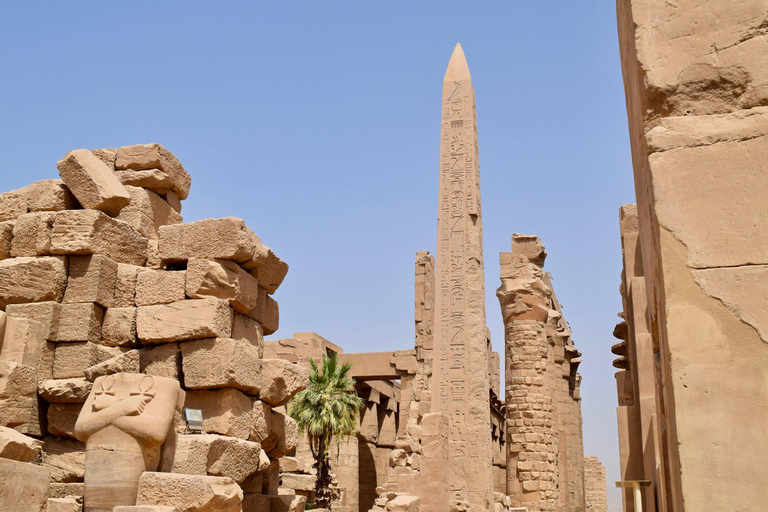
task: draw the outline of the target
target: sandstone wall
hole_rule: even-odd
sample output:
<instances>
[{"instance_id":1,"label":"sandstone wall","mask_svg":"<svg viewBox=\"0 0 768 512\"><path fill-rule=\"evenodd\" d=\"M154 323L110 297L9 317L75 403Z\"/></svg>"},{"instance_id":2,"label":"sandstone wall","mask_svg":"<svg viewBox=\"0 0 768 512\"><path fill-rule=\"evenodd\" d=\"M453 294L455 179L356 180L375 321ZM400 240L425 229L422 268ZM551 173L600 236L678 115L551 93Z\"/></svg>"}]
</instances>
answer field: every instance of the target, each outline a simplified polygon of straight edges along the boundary
<instances>
[{"instance_id":1,"label":"sandstone wall","mask_svg":"<svg viewBox=\"0 0 768 512\"><path fill-rule=\"evenodd\" d=\"M593 512L608 512L605 468L596 457L588 456L584 458L585 462L584 467L584 481L586 510Z\"/></svg>"}]
</instances>

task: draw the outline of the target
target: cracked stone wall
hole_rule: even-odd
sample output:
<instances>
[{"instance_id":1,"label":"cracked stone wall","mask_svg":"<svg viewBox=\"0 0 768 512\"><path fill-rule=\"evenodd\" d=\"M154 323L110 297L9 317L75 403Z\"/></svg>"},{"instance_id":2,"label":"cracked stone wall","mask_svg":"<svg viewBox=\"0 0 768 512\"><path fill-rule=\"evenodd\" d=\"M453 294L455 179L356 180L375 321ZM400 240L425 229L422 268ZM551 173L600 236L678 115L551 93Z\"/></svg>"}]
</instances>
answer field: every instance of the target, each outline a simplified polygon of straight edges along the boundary
<instances>
[{"instance_id":1,"label":"cracked stone wall","mask_svg":"<svg viewBox=\"0 0 768 512\"><path fill-rule=\"evenodd\" d=\"M659 426L658 469L667 476L657 493L665 510L749 510L768 499L768 465L768 380L765 369L768 363L766 290L768 286L768 146L768 68L764 63L768 44L768 11L765 0L717 1L618 0L617 5L621 59L625 85L637 201L639 238L647 301L647 315L655 366L657 421Z\"/></svg>"}]
</instances>

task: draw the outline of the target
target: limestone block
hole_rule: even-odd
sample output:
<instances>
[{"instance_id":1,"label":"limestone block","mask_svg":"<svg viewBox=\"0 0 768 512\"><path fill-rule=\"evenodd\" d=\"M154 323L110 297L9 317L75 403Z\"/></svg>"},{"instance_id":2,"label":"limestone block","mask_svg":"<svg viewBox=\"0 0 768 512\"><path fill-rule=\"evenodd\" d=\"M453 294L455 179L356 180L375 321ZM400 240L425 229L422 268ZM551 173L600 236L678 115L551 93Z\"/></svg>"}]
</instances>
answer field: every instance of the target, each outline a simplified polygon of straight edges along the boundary
<instances>
[{"instance_id":1,"label":"limestone block","mask_svg":"<svg viewBox=\"0 0 768 512\"><path fill-rule=\"evenodd\" d=\"M162 226L159 230L159 246L161 259L166 263L182 263L194 257L203 258L214 258L234 261L247 270L252 270L266 261L268 256L268 248L262 244L259 238L247 227L242 219L231 217L217 219L206 219L190 223L167 226Z\"/></svg>"},{"instance_id":2,"label":"limestone block","mask_svg":"<svg viewBox=\"0 0 768 512\"><path fill-rule=\"evenodd\" d=\"M83 508L82 500L75 497L66 497L64 498L48 498L45 512L82 512Z\"/></svg>"},{"instance_id":3,"label":"limestone block","mask_svg":"<svg viewBox=\"0 0 768 512\"><path fill-rule=\"evenodd\" d=\"M101 341L101 331L104 309L95 303L66 303L60 305L57 329L54 334L51 341L58 342L80 342L87 341L95 343Z\"/></svg>"},{"instance_id":4,"label":"limestone block","mask_svg":"<svg viewBox=\"0 0 768 512\"><path fill-rule=\"evenodd\" d=\"M270 499L269 495L261 494L260 489L259 492L250 492L244 491L243 508L243 512L253 512L270 511Z\"/></svg>"},{"instance_id":5,"label":"limestone block","mask_svg":"<svg viewBox=\"0 0 768 512\"><path fill-rule=\"evenodd\" d=\"M253 400L252 415L252 422L250 426L249 440L261 443L262 447L265 451L271 450L275 446L276 442L275 438L270 439L271 421L272 417L271 410L271 406L256 399Z\"/></svg>"},{"instance_id":6,"label":"limestone block","mask_svg":"<svg viewBox=\"0 0 768 512\"><path fill-rule=\"evenodd\" d=\"M276 440L275 446L269 451L265 450L270 458L279 458L284 456L295 448L298 443L298 428L295 420L287 415L277 411L272 411L272 416L270 420L270 435L268 440Z\"/></svg>"},{"instance_id":7,"label":"limestone block","mask_svg":"<svg viewBox=\"0 0 768 512\"><path fill-rule=\"evenodd\" d=\"M145 262L145 267L152 269L158 270L163 268L163 264L160 258L159 253L159 245L158 240L154 239L150 239L148 242L148 256L146 264Z\"/></svg>"},{"instance_id":8,"label":"limestone block","mask_svg":"<svg viewBox=\"0 0 768 512\"><path fill-rule=\"evenodd\" d=\"M282 487L302 491L313 491L315 487L315 482L316 478L314 475L310 475L287 473L281 473Z\"/></svg>"},{"instance_id":9,"label":"limestone block","mask_svg":"<svg viewBox=\"0 0 768 512\"><path fill-rule=\"evenodd\" d=\"M176 211L161 197L156 193L148 189L132 186L125 186L131 197L131 203L121 210L117 218L127 223L148 239L157 240L159 227L165 225L180 224L183 220L182 216Z\"/></svg>"},{"instance_id":10,"label":"limestone block","mask_svg":"<svg viewBox=\"0 0 768 512\"><path fill-rule=\"evenodd\" d=\"M146 306L160 304L166 304L179 301L183 301L185 297L185 271L179 271L156 270L148 269L142 269L137 276L135 302L137 306Z\"/></svg>"},{"instance_id":11,"label":"limestone block","mask_svg":"<svg viewBox=\"0 0 768 512\"><path fill-rule=\"evenodd\" d=\"M271 460L267 470L263 474L262 494L277 495L279 492L280 477L279 468L279 463L277 459Z\"/></svg>"},{"instance_id":12,"label":"limestone block","mask_svg":"<svg viewBox=\"0 0 768 512\"><path fill-rule=\"evenodd\" d=\"M176 450L173 465L171 472L175 473L205 475L229 477L239 484L252 475L267 468L261 467L260 460L261 446L257 443L235 438L209 434L202 435L178 435Z\"/></svg>"},{"instance_id":13,"label":"limestone block","mask_svg":"<svg viewBox=\"0 0 768 512\"><path fill-rule=\"evenodd\" d=\"M281 473L287 473L291 472L296 473L301 473L303 470L303 466L296 457L285 456L279 459L279 467Z\"/></svg>"},{"instance_id":14,"label":"limestone block","mask_svg":"<svg viewBox=\"0 0 768 512\"><path fill-rule=\"evenodd\" d=\"M57 164L61 179L82 206L87 209L101 210L110 215L117 215L122 208L130 203L130 195L114 174L112 170L90 151L83 149L70 151Z\"/></svg>"},{"instance_id":15,"label":"limestone block","mask_svg":"<svg viewBox=\"0 0 768 512\"><path fill-rule=\"evenodd\" d=\"M11 257L12 241L12 235L15 221L6 221L4 222L0 222L0 260Z\"/></svg>"},{"instance_id":16,"label":"limestone block","mask_svg":"<svg viewBox=\"0 0 768 512\"><path fill-rule=\"evenodd\" d=\"M114 307L129 307L135 305L135 298L136 284L138 273L142 268L134 265L119 263L117 269L117 273L115 282L114 303Z\"/></svg>"},{"instance_id":17,"label":"limestone block","mask_svg":"<svg viewBox=\"0 0 768 512\"><path fill-rule=\"evenodd\" d=\"M115 298L115 285L117 277L118 264L113 261L107 256L99 254L94 255L74 256L69 257L69 276L64 297L64 303L75 303L94 302L106 308L113 307Z\"/></svg>"},{"instance_id":18,"label":"limestone block","mask_svg":"<svg viewBox=\"0 0 768 512\"><path fill-rule=\"evenodd\" d=\"M143 306L138 308L137 321L137 336L144 343L157 344L184 340L217 337L229 337L231 333L232 314L227 302L217 299L189 299L165 305Z\"/></svg>"},{"instance_id":19,"label":"limestone block","mask_svg":"<svg viewBox=\"0 0 768 512\"><path fill-rule=\"evenodd\" d=\"M101 343L108 346L116 346L135 347L139 345L136 333L136 323L137 307L121 307L106 309L101 329Z\"/></svg>"},{"instance_id":20,"label":"limestone block","mask_svg":"<svg viewBox=\"0 0 768 512\"><path fill-rule=\"evenodd\" d=\"M269 335L273 333L278 329L279 323L279 310L278 303L272 297L268 295L266 290L260 287L258 302L256 307L248 313L248 316L256 320L261 324L265 335Z\"/></svg>"},{"instance_id":21,"label":"limestone block","mask_svg":"<svg viewBox=\"0 0 768 512\"><path fill-rule=\"evenodd\" d=\"M169 190L165 196L166 201L170 204L173 209L179 213L182 211L182 206L181 201L177 193L171 190Z\"/></svg>"},{"instance_id":22,"label":"limestone block","mask_svg":"<svg viewBox=\"0 0 768 512\"><path fill-rule=\"evenodd\" d=\"M0 510L11 512L40 512L44 509L48 495L50 483L50 470L37 465L8 459L0 458L0 475L2 475L2 485L0 485Z\"/></svg>"},{"instance_id":23,"label":"limestone block","mask_svg":"<svg viewBox=\"0 0 768 512\"><path fill-rule=\"evenodd\" d=\"M235 437L248 440L253 419L251 399L239 390L231 388L216 390L191 390L186 393L185 407L201 409L203 413L203 428L206 433L212 433Z\"/></svg>"},{"instance_id":24,"label":"limestone block","mask_svg":"<svg viewBox=\"0 0 768 512\"><path fill-rule=\"evenodd\" d=\"M63 482L52 482L49 493L49 498L60 498L69 496L72 497L82 497L84 494L84 484L79 482L61 483Z\"/></svg>"},{"instance_id":25,"label":"limestone block","mask_svg":"<svg viewBox=\"0 0 768 512\"><path fill-rule=\"evenodd\" d=\"M263 330L260 324L255 320L247 316L238 313L234 313L233 318L231 338L249 342L258 351L259 357L263 357L264 353L264 347Z\"/></svg>"},{"instance_id":26,"label":"limestone block","mask_svg":"<svg viewBox=\"0 0 768 512\"><path fill-rule=\"evenodd\" d=\"M74 430L77 419L83 405L80 403L52 403L48 408L47 418L48 420L48 433L60 437L74 438L75 434Z\"/></svg>"},{"instance_id":27,"label":"limestone block","mask_svg":"<svg viewBox=\"0 0 768 512\"><path fill-rule=\"evenodd\" d=\"M269 294L273 294L283 281L288 271L288 264L274 254L273 250L268 250L268 255L265 261L257 268L251 272L257 279L260 286L264 288Z\"/></svg>"},{"instance_id":28,"label":"limestone block","mask_svg":"<svg viewBox=\"0 0 768 512\"><path fill-rule=\"evenodd\" d=\"M28 187L28 208L30 212L43 211L59 211L72 209L76 209L79 205L77 201L69 190L60 179L49 179L35 182Z\"/></svg>"},{"instance_id":29,"label":"limestone block","mask_svg":"<svg viewBox=\"0 0 768 512\"><path fill-rule=\"evenodd\" d=\"M273 406L279 406L284 405L300 391L306 389L309 381L309 373L306 368L282 359L263 359L259 377L259 398Z\"/></svg>"},{"instance_id":30,"label":"limestone block","mask_svg":"<svg viewBox=\"0 0 768 512\"><path fill-rule=\"evenodd\" d=\"M50 403L84 403L91 390L92 384L84 378L70 378L66 379L49 379L38 383L38 394L45 400Z\"/></svg>"},{"instance_id":31,"label":"limestone block","mask_svg":"<svg viewBox=\"0 0 768 512\"><path fill-rule=\"evenodd\" d=\"M48 301L44 302L21 304L9 304L6 308L6 312L9 317L31 320L40 323L44 326L44 337L47 339L52 339L58 327L59 309L61 305L57 302Z\"/></svg>"},{"instance_id":32,"label":"limestone block","mask_svg":"<svg viewBox=\"0 0 768 512\"><path fill-rule=\"evenodd\" d=\"M3 342L0 348L0 360L16 362L37 369L39 367L46 336L46 327L42 323L32 320L19 318L11 316L7 316L5 324L4 334L2 338Z\"/></svg>"},{"instance_id":33,"label":"limestone block","mask_svg":"<svg viewBox=\"0 0 768 512\"><path fill-rule=\"evenodd\" d=\"M158 169L147 169L143 170L116 170L115 174L120 182L125 186L142 187L150 190L159 195L164 195L168 193L171 185L171 178L165 173Z\"/></svg>"},{"instance_id":34,"label":"limestone block","mask_svg":"<svg viewBox=\"0 0 768 512\"><path fill-rule=\"evenodd\" d=\"M420 505L420 501L419 497L410 495L399 495L387 503L385 510L389 512L419 512Z\"/></svg>"},{"instance_id":35,"label":"limestone block","mask_svg":"<svg viewBox=\"0 0 768 512\"><path fill-rule=\"evenodd\" d=\"M223 477L144 472L140 478L136 505L165 505L174 507L174 512L203 512L207 511L228 512L241 512L243 494L241 489L231 478Z\"/></svg>"},{"instance_id":36,"label":"limestone block","mask_svg":"<svg viewBox=\"0 0 768 512\"><path fill-rule=\"evenodd\" d=\"M297 495L269 495L270 503L270 512L300 512L305 509L306 501L306 497Z\"/></svg>"},{"instance_id":37,"label":"limestone block","mask_svg":"<svg viewBox=\"0 0 768 512\"><path fill-rule=\"evenodd\" d=\"M36 257L23 257L0 260L0 310L11 304L50 301L60 302L63 296L67 278L65 258L54 256Z\"/></svg>"},{"instance_id":38,"label":"limestone block","mask_svg":"<svg viewBox=\"0 0 768 512\"><path fill-rule=\"evenodd\" d=\"M60 343L56 344L54 355L53 376L54 379L63 379L83 377L86 369L101 362L112 358L129 349L121 347L107 347L92 343L82 342L74 342L72 343Z\"/></svg>"},{"instance_id":39,"label":"limestone block","mask_svg":"<svg viewBox=\"0 0 768 512\"><path fill-rule=\"evenodd\" d=\"M0 221L7 221L16 219L22 215L28 213L28 187L3 193L0 194Z\"/></svg>"},{"instance_id":40,"label":"limestone block","mask_svg":"<svg viewBox=\"0 0 768 512\"><path fill-rule=\"evenodd\" d=\"M53 379L53 372L55 349L56 344L51 342L46 342L42 347L41 359L37 374L38 381L41 381Z\"/></svg>"},{"instance_id":41,"label":"limestone block","mask_svg":"<svg viewBox=\"0 0 768 512\"><path fill-rule=\"evenodd\" d=\"M173 378L179 380L181 373L181 354L178 342L164 344L140 349L140 372L149 375Z\"/></svg>"},{"instance_id":42,"label":"limestone block","mask_svg":"<svg viewBox=\"0 0 768 512\"><path fill-rule=\"evenodd\" d=\"M116 150L117 156L115 167L118 171L128 169L135 170L158 169L165 173L171 180L170 189L177 193L180 199L187 199L191 183L191 177L183 167L177 158L160 144L124 146Z\"/></svg>"},{"instance_id":43,"label":"limestone block","mask_svg":"<svg viewBox=\"0 0 768 512\"><path fill-rule=\"evenodd\" d=\"M68 483L75 482L82 482L85 470L85 445L79 441L72 439L67 439L50 436L44 438L44 443L41 464L50 470L52 482Z\"/></svg>"},{"instance_id":44,"label":"limestone block","mask_svg":"<svg viewBox=\"0 0 768 512\"><path fill-rule=\"evenodd\" d=\"M0 458L10 459L22 462L33 462L37 460L41 454L43 442L22 434L11 428L0 426Z\"/></svg>"},{"instance_id":45,"label":"limestone block","mask_svg":"<svg viewBox=\"0 0 768 512\"><path fill-rule=\"evenodd\" d=\"M36 376L36 370L31 367L8 361L0 361L0 426L15 427L29 423L37 409Z\"/></svg>"},{"instance_id":46,"label":"limestone block","mask_svg":"<svg viewBox=\"0 0 768 512\"><path fill-rule=\"evenodd\" d=\"M228 300L234 309L245 314L257 306L259 282L235 262L227 260L199 258L189 258L187 269L186 291L188 296L192 298L203 298L207 296Z\"/></svg>"},{"instance_id":47,"label":"limestone block","mask_svg":"<svg viewBox=\"0 0 768 512\"><path fill-rule=\"evenodd\" d=\"M140 369L140 354L138 350L129 350L129 351L111 358L89 367L84 370L84 377L90 382L94 382L99 376L110 375L117 373L139 373Z\"/></svg>"},{"instance_id":48,"label":"limestone block","mask_svg":"<svg viewBox=\"0 0 768 512\"><path fill-rule=\"evenodd\" d=\"M108 256L117 263L124 263L142 266L147 258L147 239L141 235L127 223L112 218L97 210L69 210L56 213L51 236L51 253L76 255L81 254L103 254Z\"/></svg>"},{"instance_id":49,"label":"limestone block","mask_svg":"<svg viewBox=\"0 0 768 512\"><path fill-rule=\"evenodd\" d=\"M11 251L11 257L49 255L50 254L51 244L51 234L56 212L34 212L21 215L14 224Z\"/></svg>"},{"instance_id":50,"label":"limestone block","mask_svg":"<svg viewBox=\"0 0 768 512\"><path fill-rule=\"evenodd\" d=\"M210 338L200 340L181 343L182 359L185 386L190 389L206 389L228 387L237 388L248 394L256 395L259 391L259 374L261 367L258 351L248 342L226 338Z\"/></svg>"},{"instance_id":51,"label":"limestone block","mask_svg":"<svg viewBox=\"0 0 768 512\"><path fill-rule=\"evenodd\" d=\"M103 148L98 148L90 151L105 164L106 164L108 168L114 172L115 169L116 151L115 149Z\"/></svg>"}]
</instances>

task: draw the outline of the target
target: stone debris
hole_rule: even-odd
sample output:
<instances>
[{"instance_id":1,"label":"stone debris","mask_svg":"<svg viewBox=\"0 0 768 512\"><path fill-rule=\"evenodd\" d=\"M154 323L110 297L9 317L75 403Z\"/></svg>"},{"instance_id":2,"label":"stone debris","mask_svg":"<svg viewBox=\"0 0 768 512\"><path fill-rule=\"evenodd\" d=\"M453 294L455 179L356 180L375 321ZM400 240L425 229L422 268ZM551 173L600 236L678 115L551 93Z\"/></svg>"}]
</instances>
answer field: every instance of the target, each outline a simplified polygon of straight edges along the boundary
<instances>
[{"instance_id":1,"label":"stone debris","mask_svg":"<svg viewBox=\"0 0 768 512\"><path fill-rule=\"evenodd\" d=\"M35 461L40 457L43 445L42 441L33 438L20 433L13 429L6 427L0 427L0 458L10 459L21 462L31 462Z\"/></svg>"},{"instance_id":2,"label":"stone debris","mask_svg":"<svg viewBox=\"0 0 768 512\"><path fill-rule=\"evenodd\" d=\"M57 164L60 176L63 182L77 199L83 208L99 210L113 216L117 215L123 207L127 206L131 200L129 193L117 178L112 170L90 151L83 149L69 151Z\"/></svg>"}]
</instances>

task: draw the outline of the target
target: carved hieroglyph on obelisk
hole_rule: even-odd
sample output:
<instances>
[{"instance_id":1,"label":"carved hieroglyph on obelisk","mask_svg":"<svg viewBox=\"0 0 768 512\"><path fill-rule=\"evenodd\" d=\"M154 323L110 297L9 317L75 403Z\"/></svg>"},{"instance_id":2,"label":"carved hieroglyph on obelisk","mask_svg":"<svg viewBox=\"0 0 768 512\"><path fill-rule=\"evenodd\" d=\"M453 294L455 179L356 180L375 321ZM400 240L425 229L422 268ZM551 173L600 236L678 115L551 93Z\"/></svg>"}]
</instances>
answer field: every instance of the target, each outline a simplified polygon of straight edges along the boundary
<instances>
[{"instance_id":1,"label":"carved hieroglyph on obelisk","mask_svg":"<svg viewBox=\"0 0 768 512\"><path fill-rule=\"evenodd\" d=\"M452 500L469 501L472 510L488 510L492 505L492 462L484 282L484 273L478 151L474 91L462 46L457 45L450 60L443 83L440 171L434 335L434 372L432 388L432 411L448 414L450 422L449 445L449 485Z\"/></svg>"}]
</instances>

